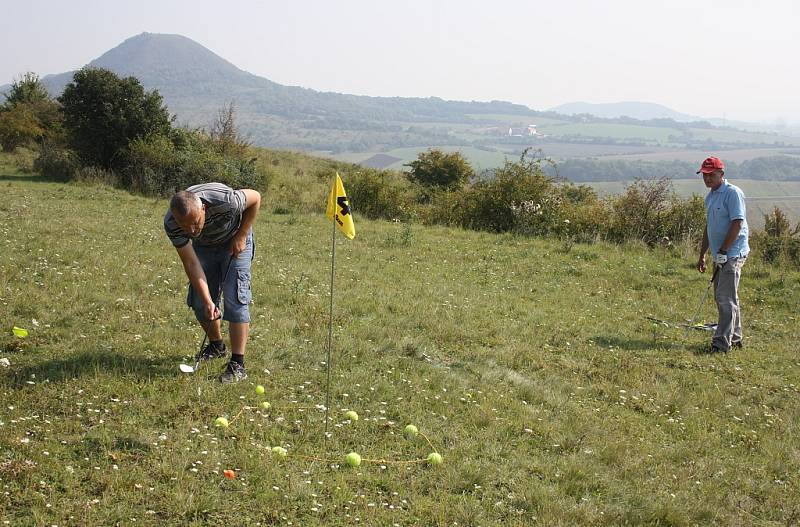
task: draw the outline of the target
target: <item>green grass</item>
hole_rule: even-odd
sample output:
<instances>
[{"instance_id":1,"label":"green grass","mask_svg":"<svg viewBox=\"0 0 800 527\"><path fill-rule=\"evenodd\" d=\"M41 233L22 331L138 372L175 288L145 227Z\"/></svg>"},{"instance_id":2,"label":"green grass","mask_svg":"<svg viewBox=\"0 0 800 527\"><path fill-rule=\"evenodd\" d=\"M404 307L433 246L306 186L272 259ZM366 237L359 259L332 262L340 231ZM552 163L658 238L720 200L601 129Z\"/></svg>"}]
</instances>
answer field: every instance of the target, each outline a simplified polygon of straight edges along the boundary
<instances>
[{"instance_id":1,"label":"green grass","mask_svg":"<svg viewBox=\"0 0 800 527\"><path fill-rule=\"evenodd\" d=\"M555 136L576 135L591 137L609 137L624 140L631 140L654 141L660 143L668 143L670 135L680 135L680 130L664 127L652 127L636 125L601 123L572 123L570 124L557 124L541 126L539 131L546 134Z\"/></svg>"},{"instance_id":2,"label":"green grass","mask_svg":"<svg viewBox=\"0 0 800 527\"><path fill-rule=\"evenodd\" d=\"M273 215L269 194L257 223L252 336L247 357L249 380L234 386L221 386L211 378L223 367L217 362L192 378L178 374L177 367L200 343L201 335L184 303L186 277L161 227L166 201L141 198L108 188L50 183L0 166L0 330L0 355L11 362L2 372L0 426L0 517L14 525L736 525L792 525L800 518L799 360L796 353L800 275L766 267L754 259L744 268L741 292L748 348L723 356L702 353L709 336L651 325L645 315L676 321L691 317L708 279L691 270L692 251L679 248L657 250L567 243L362 220L356 213L356 240L338 238L330 440L322 439L328 306L330 226L321 215ZM445 457L439 468L408 462L424 458L433 448ZM414 422L430 441L403 439L401 429ZM345 468L341 459L352 449L366 459L359 469ZM226 431L212 427L216 416L237 417ZM286 460L274 460L265 447L287 447ZM31 330L23 340L10 336L13 324ZM701 311L701 320L714 320L710 301ZM342 417L349 408L362 417L352 424ZM270 412L255 408L263 398L274 404ZM236 480L222 478L224 469L237 470ZM254 394L255 384L266 386L265 397Z\"/></svg>"},{"instance_id":3,"label":"green grass","mask_svg":"<svg viewBox=\"0 0 800 527\"><path fill-rule=\"evenodd\" d=\"M704 140L709 140L721 143L744 143L757 144L761 143L771 145L777 143L783 143L787 145L800 145L800 138L770 133L749 132L737 130L701 129L691 129L691 134L695 139Z\"/></svg>"}]
</instances>

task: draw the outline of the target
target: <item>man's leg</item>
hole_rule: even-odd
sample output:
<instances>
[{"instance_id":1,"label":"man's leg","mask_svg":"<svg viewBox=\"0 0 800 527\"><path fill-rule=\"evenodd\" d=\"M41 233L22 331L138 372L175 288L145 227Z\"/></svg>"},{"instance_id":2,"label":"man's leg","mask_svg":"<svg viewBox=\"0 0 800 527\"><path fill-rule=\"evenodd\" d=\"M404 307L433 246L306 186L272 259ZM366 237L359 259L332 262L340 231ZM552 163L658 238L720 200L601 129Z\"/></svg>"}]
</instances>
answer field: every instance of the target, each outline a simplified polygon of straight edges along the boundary
<instances>
[{"instance_id":1,"label":"man's leg","mask_svg":"<svg viewBox=\"0 0 800 527\"><path fill-rule=\"evenodd\" d=\"M745 262L747 257L736 259L735 266L734 295L735 301L735 322L733 328L731 346L741 346L743 339L742 323L741 308L739 303L738 290L741 274L741 270Z\"/></svg>"},{"instance_id":2,"label":"man's leg","mask_svg":"<svg viewBox=\"0 0 800 527\"><path fill-rule=\"evenodd\" d=\"M199 352L198 357L202 357L201 360L206 360L223 356L227 353L222 337L220 320L206 320L204 307L199 296L192 291L190 286L189 303L193 308L197 319L207 336L210 343L207 347ZM225 251L214 247L196 246L195 251L203 269L211 296L213 302L218 305L220 298L220 283L224 270L221 266L226 255Z\"/></svg>"},{"instance_id":3,"label":"man's leg","mask_svg":"<svg viewBox=\"0 0 800 527\"><path fill-rule=\"evenodd\" d=\"M210 341L218 341L222 340L221 327L220 320L218 319L211 321L202 320L204 321L199 321L207 336Z\"/></svg>"},{"instance_id":4,"label":"man's leg","mask_svg":"<svg viewBox=\"0 0 800 527\"><path fill-rule=\"evenodd\" d=\"M738 301L736 289L738 270L738 266L735 260L730 260L718 271L715 287L715 299L717 304L719 317L716 331L712 340L712 346L724 352L729 351L732 341L738 308Z\"/></svg>"},{"instance_id":5,"label":"man's leg","mask_svg":"<svg viewBox=\"0 0 800 527\"><path fill-rule=\"evenodd\" d=\"M232 351L231 360L219 380L225 383L238 381L247 377L244 366L244 356L249 333L249 325L250 321L249 306L252 297L251 292L251 262L253 255L253 241L251 232L247 239L245 250L231 261L229 276L223 285L224 311L223 317L229 324Z\"/></svg>"},{"instance_id":6,"label":"man's leg","mask_svg":"<svg viewBox=\"0 0 800 527\"><path fill-rule=\"evenodd\" d=\"M234 355L244 355L249 333L249 323L236 323L232 322L229 324L232 353Z\"/></svg>"}]
</instances>

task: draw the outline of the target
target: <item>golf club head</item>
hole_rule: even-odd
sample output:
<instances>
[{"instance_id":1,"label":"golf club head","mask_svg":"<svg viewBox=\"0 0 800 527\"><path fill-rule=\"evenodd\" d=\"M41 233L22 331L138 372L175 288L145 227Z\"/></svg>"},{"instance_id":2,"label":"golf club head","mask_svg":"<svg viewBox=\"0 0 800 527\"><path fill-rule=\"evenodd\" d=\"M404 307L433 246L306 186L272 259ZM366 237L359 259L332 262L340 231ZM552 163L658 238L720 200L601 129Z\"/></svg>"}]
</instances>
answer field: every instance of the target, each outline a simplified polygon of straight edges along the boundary
<instances>
[{"instance_id":1,"label":"golf club head","mask_svg":"<svg viewBox=\"0 0 800 527\"><path fill-rule=\"evenodd\" d=\"M179 366L179 370L183 373L194 373L196 370L196 368L188 364L182 363Z\"/></svg>"}]
</instances>

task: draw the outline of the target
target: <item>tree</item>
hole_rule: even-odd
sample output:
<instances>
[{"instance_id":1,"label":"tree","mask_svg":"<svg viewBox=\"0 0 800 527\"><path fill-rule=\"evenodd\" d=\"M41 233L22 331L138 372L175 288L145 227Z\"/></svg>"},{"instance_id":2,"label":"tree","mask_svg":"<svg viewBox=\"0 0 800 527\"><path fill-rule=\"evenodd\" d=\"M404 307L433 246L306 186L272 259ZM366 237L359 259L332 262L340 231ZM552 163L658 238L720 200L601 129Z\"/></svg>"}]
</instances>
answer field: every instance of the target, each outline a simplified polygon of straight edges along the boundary
<instances>
[{"instance_id":1,"label":"tree","mask_svg":"<svg viewBox=\"0 0 800 527\"><path fill-rule=\"evenodd\" d=\"M20 80L12 82L11 91L5 94L6 100L0 107L0 145L4 151L11 151L18 146L27 145L49 139L60 139L62 130L58 103L53 100L35 73L27 72Z\"/></svg>"},{"instance_id":2,"label":"tree","mask_svg":"<svg viewBox=\"0 0 800 527\"><path fill-rule=\"evenodd\" d=\"M6 100L3 106L6 110L19 103L33 103L52 100L48 92L44 86L40 81L38 75L32 72L28 72L23 75L21 79L12 82L11 89L5 96Z\"/></svg>"},{"instance_id":3,"label":"tree","mask_svg":"<svg viewBox=\"0 0 800 527\"><path fill-rule=\"evenodd\" d=\"M234 103L230 102L218 111L217 117L211 125L210 136L215 143L221 154L226 155L244 155L251 144L239 134L235 122L235 110Z\"/></svg>"},{"instance_id":4,"label":"tree","mask_svg":"<svg viewBox=\"0 0 800 527\"><path fill-rule=\"evenodd\" d=\"M167 135L172 127L167 108L163 104L163 99L157 91L146 92L136 77L121 78L109 70L89 67L77 71L72 82L68 84L59 100L63 106L64 121L69 143L85 164L111 168L122 161L120 154L132 140L155 134Z\"/></svg>"},{"instance_id":5,"label":"tree","mask_svg":"<svg viewBox=\"0 0 800 527\"><path fill-rule=\"evenodd\" d=\"M459 152L445 153L437 149L429 149L428 151L420 153L417 160L405 165L411 168L408 174L409 179L428 187L436 187L448 190L454 190L462 187L474 174L472 167Z\"/></svg>"},{"instance_id":6,"label":"tree","mask_svg":"<svg viewBox=\"0 0 800 527\"><path fill-rule=\"evenodd\" d=\"M42 138L45 132L35 114L31 109L29 104L19 104L8 110L4 110L0 111L0 145L3 151L9 152L13 151L16 147L32 143Z\"/></svg>"}]
</instances>

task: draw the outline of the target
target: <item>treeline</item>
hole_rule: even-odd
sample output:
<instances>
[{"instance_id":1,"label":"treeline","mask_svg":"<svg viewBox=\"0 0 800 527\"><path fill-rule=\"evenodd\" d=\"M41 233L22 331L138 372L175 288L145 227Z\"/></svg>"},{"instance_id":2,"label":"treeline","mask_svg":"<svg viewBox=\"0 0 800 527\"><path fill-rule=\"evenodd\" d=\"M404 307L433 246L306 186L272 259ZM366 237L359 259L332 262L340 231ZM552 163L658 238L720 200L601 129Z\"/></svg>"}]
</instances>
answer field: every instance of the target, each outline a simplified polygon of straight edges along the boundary
<instances>
[{"instance_id":1,"label":"treeline","mask_svg":"<svg viewBox=\"0 0 800 527\"><path fill-rule=\"evenodd\" d=\"M662 178L681 179L696 179L697 164L678 160L653 162L649 161L606 160L588 159L569 159L560 162L555 166L545 167L549 175L562 177L574 182L625 181L632 181L636 179L658 179ZM800 158L781 155L757 158L738 163L726 161L726 177L737 179L800 181Z\"/></svg>"},{"instance_id":2,"label":"treeline","mask_svg":"<svg viewBox=\"0 0 800 527\"><path fill-rule=\"evenodd\" d=\"M248 154L249 144L237 132L234 122L234 109L232 105L222 109L209 130L175 127L159 93L155 90L147 92L135 77L121 78L107 69L84 68L76 73L59 98L53 100L36 75L29 73L13 83L0 110L0 146L7 152L21 146L34 147L38 153L33 168L45 176L60 180L91 180L100 181L146 195L163 196L196 183L215 180L237 187L265 188L267 184L266 171Z\"/></svg>"},{"instance_id":3,"label":"treeline","mask_svg":"<svg viewBox=\"0 0 800 527\"><path fill-rule=\"evenodd\" d=\"M364 169L348 175L348 191L353 209L368 217L446 225L500 233L505 232L536 236L556 236L573 241L590 243L600 240L615 242L641 241L651 246L668 245L685 240L698 241L704 229L704 203L698 195L684 200L675 193L669 179L634 181L622 195L602 198L590 187L563 181L547 173L548 161L526 150L517 161L507 161L502 167L477 177L469 163L458 152L448 153L433 149L419 155L405 174L389 171Z\"/></svg>"}]
</instances>

